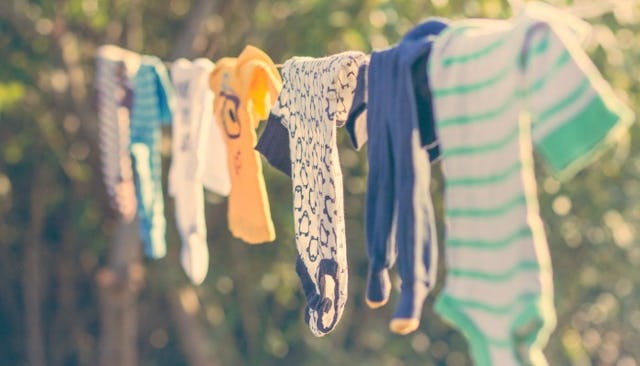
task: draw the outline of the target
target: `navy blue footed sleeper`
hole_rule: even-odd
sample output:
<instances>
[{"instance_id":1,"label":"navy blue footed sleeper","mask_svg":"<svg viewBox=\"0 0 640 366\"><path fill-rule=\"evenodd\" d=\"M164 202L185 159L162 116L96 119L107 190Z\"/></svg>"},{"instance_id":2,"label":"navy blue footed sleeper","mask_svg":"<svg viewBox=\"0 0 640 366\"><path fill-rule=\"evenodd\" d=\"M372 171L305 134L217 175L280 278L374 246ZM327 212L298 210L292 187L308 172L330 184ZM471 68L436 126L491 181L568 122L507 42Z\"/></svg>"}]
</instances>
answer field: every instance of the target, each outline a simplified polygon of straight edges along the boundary
<instances>
[{"instance_id":1,"label":"navy blue footed sleeper","mask_svg":"<svg viewBox=\"0 0 640 366\"><path fill-rule=\"evenodd\" d=\"M430 161L436 159L440 153L433 127L433 118L428 92L426 74L426 60L430 51L431 35L436 35L445 28L446 24L438 20L429 20L419 25L407 34L397 46L381 51L372 53L367 74L367 127L369 172L367 185L365 229L367 240L367 251L370 261L367 290L367 303L374 308L384 305L388 300L390 289L388 270L397 261L399 274L402 281L400 297L390 326L392 331L405 335L417 328L427 293L435 281L437 266L437 238L435 229L434 212L430 194Z\"/></svg>"}]
</instances>

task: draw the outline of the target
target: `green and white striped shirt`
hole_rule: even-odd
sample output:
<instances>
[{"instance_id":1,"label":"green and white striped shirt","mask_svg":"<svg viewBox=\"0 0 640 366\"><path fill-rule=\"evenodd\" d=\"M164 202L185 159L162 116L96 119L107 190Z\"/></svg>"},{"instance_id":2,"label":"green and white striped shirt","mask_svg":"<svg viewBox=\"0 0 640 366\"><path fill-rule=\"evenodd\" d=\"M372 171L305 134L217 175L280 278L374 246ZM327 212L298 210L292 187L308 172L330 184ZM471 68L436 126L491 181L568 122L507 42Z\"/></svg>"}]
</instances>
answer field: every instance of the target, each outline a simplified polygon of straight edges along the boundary
<instances>
[{"instance_id":1,"label":"green and white striped shirt","mask_svg":"<svg viewBox=\"0 0 640 366\"><path fill-rule=\"evenodd\" d=\"M568 27L526 6L524 12L511 20L469 20L453 23L434 43L429 68L436 125L442 148L445 183L446 251L447 277L444 291L436 303L436 311L460 329L468 339L473 360L478 365L546 364L541 350L555 324L550 258L543 226L539 216L532 153L534 148L558 175L570 175L590 160L597 151L626 128L632 119L632 113L619 101L580 47L576 37Z\"/></svg>"}]
</instances>

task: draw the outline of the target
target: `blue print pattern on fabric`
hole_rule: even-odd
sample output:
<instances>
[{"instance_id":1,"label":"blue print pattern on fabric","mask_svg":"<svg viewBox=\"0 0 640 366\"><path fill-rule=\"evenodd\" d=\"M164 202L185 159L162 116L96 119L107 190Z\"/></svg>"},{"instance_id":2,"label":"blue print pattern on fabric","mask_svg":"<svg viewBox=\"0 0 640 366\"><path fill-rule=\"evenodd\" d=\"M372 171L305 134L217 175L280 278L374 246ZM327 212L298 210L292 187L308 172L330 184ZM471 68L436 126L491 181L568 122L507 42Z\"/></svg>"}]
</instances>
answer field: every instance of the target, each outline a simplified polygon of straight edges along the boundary
<instances>
[{"instance_id":1,"label":"blue print pattern on fabric","mask_svg":"<svg viewBox=\"0 0 640 366\"><path fill-rule=\"evenodd\" d=\"M349 52L319 59L296 57L286 62L282 70L284 85L278 100L272 111L271 119L278 119L288 129L291 155L291 173L293 184L293 212L298 254L296 269L301 280L307 301L305 318L312 333L317 336L322 336L332 331L340 318L347 300L348 268L347 269L342 176L336 143L336 127L344 125L352 102L357 80L357 68L365 59L365 55L359 52Z\"/></svg>"}]
</instances>

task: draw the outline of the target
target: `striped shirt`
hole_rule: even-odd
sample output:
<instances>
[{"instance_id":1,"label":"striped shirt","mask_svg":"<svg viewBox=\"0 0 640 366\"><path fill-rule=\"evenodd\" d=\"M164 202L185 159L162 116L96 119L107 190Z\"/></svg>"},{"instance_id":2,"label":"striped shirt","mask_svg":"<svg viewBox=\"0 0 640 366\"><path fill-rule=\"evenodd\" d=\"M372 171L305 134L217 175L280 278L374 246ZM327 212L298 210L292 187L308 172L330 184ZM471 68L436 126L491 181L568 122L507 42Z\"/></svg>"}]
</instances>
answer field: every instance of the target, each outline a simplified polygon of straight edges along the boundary
<instances>
[{"instance_id":1,"label":"striped shirt","mask_svg":"<svg viewBox=\"0 0 640 366\"><path fill-rule=\"evenodd\" d=\"M533 148L545 159L555 174L567 177L588 162L604 143L617 136L631 122L631 113L621 104L580 47L572 31L555 21L544 21L532 5L512 21L471 20L455 23L435 42L429 66L437 129L442 148L445 179L445 218L447 226L446 250L447 278L443 293L436 303L436 311L459 327L469 340L472 357L477 365L516 365L523 359L536 364L545 364L541 351L555 323L550 259L542 221L539 216L532 153ZM538 323L519 342L513 333L530 319Z\"/></svg>"},{"instance_id":2,"label":"striped shirt","mask_svg":"<svg viewBox=\"0 0 640 366\"><path fill-rule=\"evenodd\" d=\"M103 180L111 205L123 220L130 221L134 219L136 211L136 203L129 151L129 117L131 97L131 91L127 77L126 66L122 58L123 50L111 45L99 47L97 52L95 84L99 125L99 140Z\"/></svg>"}]
</instances>

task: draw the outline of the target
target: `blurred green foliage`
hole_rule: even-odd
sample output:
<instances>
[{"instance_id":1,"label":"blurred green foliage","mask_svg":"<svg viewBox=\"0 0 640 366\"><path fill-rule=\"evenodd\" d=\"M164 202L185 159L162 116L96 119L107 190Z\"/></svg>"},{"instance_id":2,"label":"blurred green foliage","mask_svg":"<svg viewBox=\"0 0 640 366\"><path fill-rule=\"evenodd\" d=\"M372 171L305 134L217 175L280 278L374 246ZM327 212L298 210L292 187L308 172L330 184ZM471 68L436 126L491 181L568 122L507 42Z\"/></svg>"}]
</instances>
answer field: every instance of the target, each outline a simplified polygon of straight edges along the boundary
<instances>
[{"instance_id":1,"label":"blurred green foliage","mask_svg":"<svg viewBox=\"0 0 640 366\"><path fill-rule=\"evenodd\" d=\"M95 272L104 264L116 217L109 211L100 178L92 86L93 58L96 47L105 42L131 46L134 50L168 58L195 2L188 0L151 1L101 0L13 0L0 4L0 236L0 363L16 365L26 362L24 279L22 272L30 241L40 242L37 255L42 259L40 280L44 344L48 365L87 365L95 363L100 328ZM226 199L208 194L206 210L212 259L209 277L196 291L197 299L184 296L179 299L192 305L206 328L210 352L224 365L470 365L464 339L435 315L430 307L439 289L428 300L420 330L407 336L392 335L387 328L397 291L386 308L374 311L363 305L367 261L363 241L363 197L366 184L366 153L352 151L343 131L339 134L344 175L350 275L350 298L342 320L334 332L322 339L311 336L302 318L304 299L294 268L294 252L290 181L267 165L265 173L278 240L272 244L251 247L231 237L226 227ZM640 129L634 124L629 137L567 183L554 180L540 163L537 170L541 208L553 259L558 326L545 351L551 365L607 365L630 366L640 364L640 250L640 146L634 143L640 135ZM214 59L236 55L247 44L257 45L279 63L294 55L321 56L351 49L367 52L394 44L414 24L427 16L507 18L511 13L509 2L497 0L395 0L267 0L216 1L215 11L205 18L193 43L193 55ZM577 0L573 2L550 1L559 6L570 6L595 26L586 47L603 75L632 107L640 104L640 4L634 0ZM173 224L173 202L167 199L169 257L147 264L146 284L140 295L139 353L141 365L186 365L164 294L172 289L188 285L178 263L179 241ZM441 207L442 181L437 170L432 185L437 206ZM167 169L171 157L165 155L164 165Z\"/></svg>"}]
</instances>

